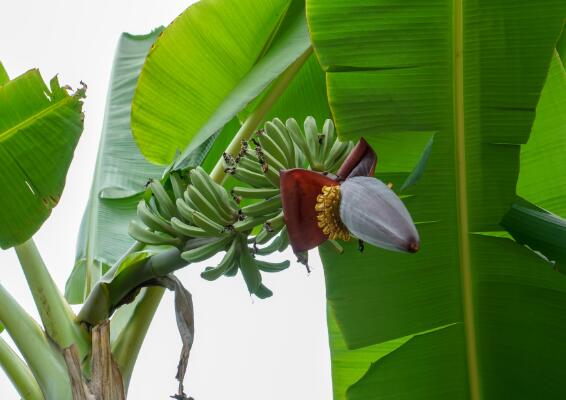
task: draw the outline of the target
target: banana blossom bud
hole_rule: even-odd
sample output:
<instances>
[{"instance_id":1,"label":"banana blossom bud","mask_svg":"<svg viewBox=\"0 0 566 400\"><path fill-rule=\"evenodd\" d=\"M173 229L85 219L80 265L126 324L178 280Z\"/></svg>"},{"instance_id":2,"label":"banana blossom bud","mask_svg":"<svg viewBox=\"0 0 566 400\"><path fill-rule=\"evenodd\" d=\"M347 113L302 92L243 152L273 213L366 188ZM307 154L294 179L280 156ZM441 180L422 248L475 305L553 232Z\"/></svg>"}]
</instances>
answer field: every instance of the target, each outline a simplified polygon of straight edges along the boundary
<instances>
[{"instance_id":1,"label":"banana blossom bud","mask_svg":"<svg viewBox=\"0 0 566 400\"><path fill-rule=\"evenodd\" d=\"M396 251L415 252L419 249L419 235L410 215L402 202L391 189L373 176L377 160L375 153L362 138L343 163L336 176L300 169L282 170L280 176L282 201L285 220L292 248L297 253L309 250L329 239L338 239L349 240L350 234L361 240L377 246Z\"/></svg>"}]
</instances>

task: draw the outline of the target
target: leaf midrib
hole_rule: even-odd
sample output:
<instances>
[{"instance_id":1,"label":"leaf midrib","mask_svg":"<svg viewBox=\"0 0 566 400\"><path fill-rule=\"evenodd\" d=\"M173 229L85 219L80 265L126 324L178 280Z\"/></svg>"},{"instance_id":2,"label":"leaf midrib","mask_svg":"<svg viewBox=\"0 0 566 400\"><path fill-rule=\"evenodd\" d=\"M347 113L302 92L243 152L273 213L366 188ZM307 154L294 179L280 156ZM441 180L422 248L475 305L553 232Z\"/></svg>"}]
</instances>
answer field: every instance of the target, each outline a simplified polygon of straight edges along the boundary
<instances>
[{"instance_id":1,"label":"leaf midrib","mask_svg":"<svg viewBox=\"0 0 566 400\"><path fill-rule=\"evenodd\" d=\"M465 337L469 383L470 400L480 400L476 336L474 314L473 294L469 236L468 194L464 114L464 71L463 48L463 0L454 0L454 51L453 55L454 81L454 113L455 151L457 194L459 254L460 277L462 288L462 302L464 317Z\"/></svg>"}]
</instances>

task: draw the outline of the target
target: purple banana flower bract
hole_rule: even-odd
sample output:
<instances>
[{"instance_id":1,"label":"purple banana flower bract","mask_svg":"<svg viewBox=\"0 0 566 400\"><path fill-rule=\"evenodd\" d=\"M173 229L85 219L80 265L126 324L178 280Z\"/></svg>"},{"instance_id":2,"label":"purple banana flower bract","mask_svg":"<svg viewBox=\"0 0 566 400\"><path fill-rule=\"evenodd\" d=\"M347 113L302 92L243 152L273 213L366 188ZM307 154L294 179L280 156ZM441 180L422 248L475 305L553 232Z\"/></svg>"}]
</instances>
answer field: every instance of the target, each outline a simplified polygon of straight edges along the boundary
<instances>
[{"instance_id":1,"label":"purple banana flower bract","mask_svg":"<svg viewBox=\"0 0 566 400\"><path fill-rule=\"evenodd\" d=\"M340 217L343 223L354 236L363 241L382 248L398 251L416 252L419 248L419 236L412 219L404 204L390 188L378 179L371 177L360 177L347 178L341 185Z\"/></svg>"}]
</instances>

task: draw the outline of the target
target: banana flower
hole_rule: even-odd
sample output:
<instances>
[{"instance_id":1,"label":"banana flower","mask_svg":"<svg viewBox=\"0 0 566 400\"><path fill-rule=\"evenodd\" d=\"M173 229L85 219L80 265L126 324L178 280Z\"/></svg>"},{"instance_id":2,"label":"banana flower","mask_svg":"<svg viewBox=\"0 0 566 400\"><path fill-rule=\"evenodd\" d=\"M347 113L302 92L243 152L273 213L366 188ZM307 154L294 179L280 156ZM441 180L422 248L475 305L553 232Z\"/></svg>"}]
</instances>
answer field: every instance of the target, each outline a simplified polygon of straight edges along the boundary
<instances>
[{"instance_id":1,"label":"banana flower","mask_svg":"<svg viewBox=\"0 0 566 400\"><path fill-rule=\"evenodd\" d=\"M285 220L291 245L295 253L300 253L316 247L329 239L349 240L351 236L376 246L396 251L407 252L416 252L419 248L419 236L412 219L404 204L390 188L379 180L373 177L377 160L376 154L364 139L361 139L341 166L336 175L297 168L281 171L280 178L282 202Z\"/></svg>"}]
</instances>

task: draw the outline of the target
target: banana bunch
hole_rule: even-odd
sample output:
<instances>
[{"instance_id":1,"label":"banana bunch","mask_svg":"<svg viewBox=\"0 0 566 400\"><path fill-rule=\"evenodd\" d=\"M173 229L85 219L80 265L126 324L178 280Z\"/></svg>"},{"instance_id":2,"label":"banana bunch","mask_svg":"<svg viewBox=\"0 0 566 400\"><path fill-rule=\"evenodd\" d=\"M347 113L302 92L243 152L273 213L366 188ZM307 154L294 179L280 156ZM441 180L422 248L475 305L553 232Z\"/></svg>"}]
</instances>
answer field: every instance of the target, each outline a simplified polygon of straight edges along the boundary
<instances>
[{"instance_id":1,"label":"banana bunch","mask_svg":"<svg viewBox=\"0 0 566 400\"><path fill-rule=\"evenodd\" d=\"M335 173L353 147L353 143L337 141L332 120L326 120L320 133L313 117L309 117L304 121L304 133L294 119L288 119L285 124L277 118L265 123L264 128L258 131L250 142L243 141L239 154L235 157L224 154L225 171L247 186L235 186L230 193L220 184L216 184L200 166L191 170L171 173L165 184L156 180L149 181L145 198L139 202L137 209L138 220L131 221L128 234L138 241L153 245L173 245L185 250L181 256L188 262L205 261L220 252L226 252L217 266L206 268L201 275L204 279L214 280L222 276L232 276L241 271L249 291L262 299L273 293L261 283L261 272L277 272L289 267L289 262L272 263L256 258L286 249L289 243L282 207L279 185L280 170L309 167L314 170ZM244 206L239 206L242 199L253 200Z\"/></svg>"}]
</instances>

